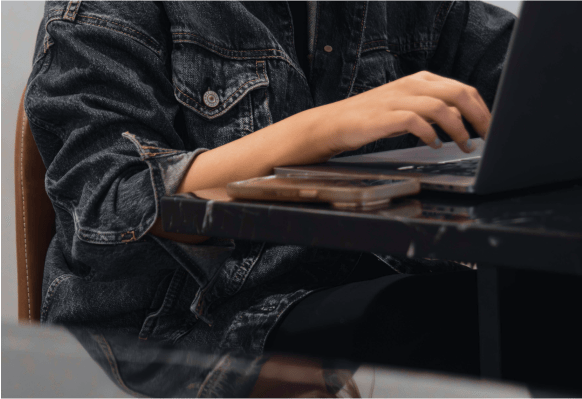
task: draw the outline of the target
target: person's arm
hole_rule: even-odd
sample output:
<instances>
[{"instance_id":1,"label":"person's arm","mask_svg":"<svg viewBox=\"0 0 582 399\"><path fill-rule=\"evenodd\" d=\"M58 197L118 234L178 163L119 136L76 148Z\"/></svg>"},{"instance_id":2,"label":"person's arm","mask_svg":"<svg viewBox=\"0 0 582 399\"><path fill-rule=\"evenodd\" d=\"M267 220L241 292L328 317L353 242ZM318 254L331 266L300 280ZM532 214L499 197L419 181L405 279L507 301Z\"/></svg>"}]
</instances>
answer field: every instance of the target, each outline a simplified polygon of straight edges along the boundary
<instances>
[{"instance_id":1,"label":"person's arm","mask_svg":"<svg viewBox=\"0 0 582 399\"><path fill-rule=\"evenodd\" d=\"M139 242L156 220L161 197L174 193L191 163L204 149L186 150L183 134L173 127L180 107L175 98L172 81L170 27L161 4L152 2L140 3L139 13L132 2L82 2L78 8L69 8L69 2L47 2L34 54L33 68L28 83L24 104L34 138L47 168L46 190L56 210L59 233L74 231L74 235L65 237L62 242L77 249L90 244L119 244Z\"/></svg>"},{"instance_id":2,"label":"person's arm","mask_svg":"<svg viewBox=\"0 0 582 399\"><path fill-rule=\"evenodd\" d=\"M190 167L178 188L178 192L189 192L214 187L222 187L231 182L271 174L276 166L308 164L324 161L339 153L359 148L367 143L386 137L392 137L408 132L412 133L434 149L443 146L430 123L437 122L464 152L473 152L468 133L463 124L461 115L465 116L479 134L484 136L489 126L490 112L475 88L423 71L350 98L299 113L268 127L199 155ZM195 236L171 236L164 232L158 219L151 232L156 235L191 242L201 242L203 238Z\"/></svg>"}]
</instances>

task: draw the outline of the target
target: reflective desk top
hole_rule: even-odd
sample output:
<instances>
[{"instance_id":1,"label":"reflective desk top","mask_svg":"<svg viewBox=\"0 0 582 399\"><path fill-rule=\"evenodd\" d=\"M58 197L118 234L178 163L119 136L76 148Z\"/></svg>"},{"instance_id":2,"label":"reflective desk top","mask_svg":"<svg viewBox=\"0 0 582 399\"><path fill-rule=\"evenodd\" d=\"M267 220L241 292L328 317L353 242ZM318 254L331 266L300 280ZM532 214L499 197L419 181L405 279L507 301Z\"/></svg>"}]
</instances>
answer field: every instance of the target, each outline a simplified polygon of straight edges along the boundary
<instances>
[{"instance_id":1,"label":"reflective desk top","mask_svg":"<svg viewBox=\"0 0 582 399\"><path fill-rule=\"evenodd\" d=\"M488 196L424 192L416 196L394 200L387 207L371 211L355 211L337 210L326 204L236 201L225 199L213 200L203 199L207 195L182 194L163 198L161 211L164 230L179 233L224 237L300 245L307 245L341 249L405 255L412 257L445 259L471 262L500 263L514 267L582 275L582 180Z\"/></svg>"}]
</instances>

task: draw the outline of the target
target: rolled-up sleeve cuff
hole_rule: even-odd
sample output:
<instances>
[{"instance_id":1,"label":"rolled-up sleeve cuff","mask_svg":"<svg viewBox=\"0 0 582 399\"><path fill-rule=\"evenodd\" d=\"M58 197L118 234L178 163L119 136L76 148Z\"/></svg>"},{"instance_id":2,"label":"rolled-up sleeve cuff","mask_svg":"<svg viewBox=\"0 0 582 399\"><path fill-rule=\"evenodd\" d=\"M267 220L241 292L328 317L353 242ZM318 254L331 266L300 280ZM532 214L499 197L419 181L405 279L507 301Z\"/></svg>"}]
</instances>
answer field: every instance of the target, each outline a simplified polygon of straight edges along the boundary
<instances>
[{"instance_id":1,"label":"rolled-up sleeve cuff","mask_svg":"<svg viewBox=\"0 0 582 399\"><path fill-rule=\"evenodd\" d=\"M141 159L147 163L149 168L153 189L155 201L155 214L153 219L139 235L135 235L135 240L139 239L150 229L158 215L160 207L161 198L166 195L171 195L176 193L177 189L192 163L198 155L208 150L205 148L199 148L193 151L178 150L160 147L157 143L151 141L137 136L128 132L124 132L123 137L131 141L135 146L140 155Z\"/></svg>"}]
</instances>

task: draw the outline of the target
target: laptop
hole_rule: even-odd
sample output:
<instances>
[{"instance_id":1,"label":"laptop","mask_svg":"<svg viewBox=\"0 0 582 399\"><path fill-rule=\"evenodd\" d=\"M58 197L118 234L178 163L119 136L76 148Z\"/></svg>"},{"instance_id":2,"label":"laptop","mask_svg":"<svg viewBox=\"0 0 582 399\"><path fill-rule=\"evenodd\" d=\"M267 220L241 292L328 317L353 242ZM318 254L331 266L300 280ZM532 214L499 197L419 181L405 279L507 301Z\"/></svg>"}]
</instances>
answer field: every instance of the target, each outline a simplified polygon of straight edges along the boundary
<instances>
[{"instance_id":1,"label":"laptop","mask_svg":"<svg viewBox=\"0 0 582 399\"><path fill-rule=\"evenodd\" d=\"M275 168L277 175L302 174L361 174L386 175L418 178L423 189L467 193L486 194L582 178L582 37L579 26L582 13L582 2L522 2L520 16L512 33L508 53L493 106L491 123L486 142L481 139L471 139L478 147L470 154L463 153L454 142L445 143L441 149L433 149L427 146L339 158L318 165Z\"/></svg>"}]
</instances>

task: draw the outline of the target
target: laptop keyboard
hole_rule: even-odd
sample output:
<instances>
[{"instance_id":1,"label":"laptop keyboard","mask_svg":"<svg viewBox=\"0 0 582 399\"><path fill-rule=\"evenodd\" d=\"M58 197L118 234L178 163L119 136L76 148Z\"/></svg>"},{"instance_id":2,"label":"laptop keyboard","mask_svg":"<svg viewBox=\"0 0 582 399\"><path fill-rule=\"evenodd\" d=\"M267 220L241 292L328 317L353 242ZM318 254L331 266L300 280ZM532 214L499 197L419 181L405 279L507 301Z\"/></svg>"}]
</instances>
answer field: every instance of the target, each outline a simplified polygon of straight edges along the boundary
<instances>
[{"instance_id":1,"label":"laptop keyboard","mask_svg":"<svg viewBox=\"0 0 582 399\"><path fill-rule=\"evenodd\" d=\"M471 177L476 175L477 170L480 159L470 159L468 160L464 160L439 164L425 165L421 165L410 167L405 167L410 171L432 174L443 174L461 176L467 176Z\"/></svg>"}]
</instances>

